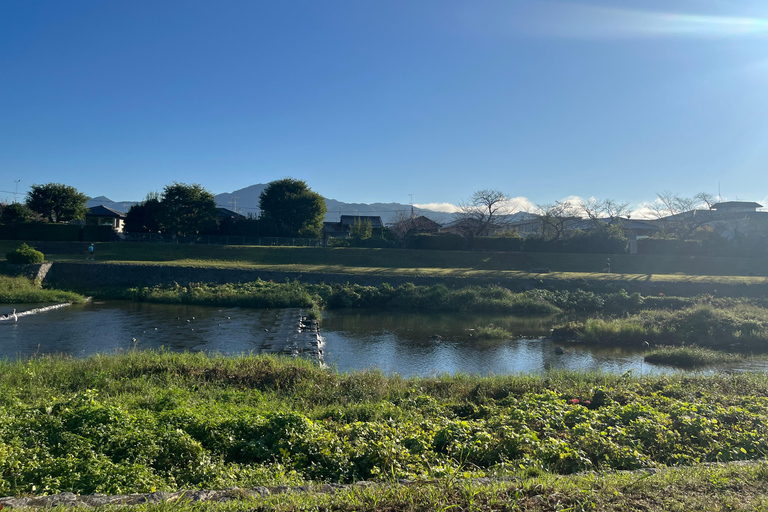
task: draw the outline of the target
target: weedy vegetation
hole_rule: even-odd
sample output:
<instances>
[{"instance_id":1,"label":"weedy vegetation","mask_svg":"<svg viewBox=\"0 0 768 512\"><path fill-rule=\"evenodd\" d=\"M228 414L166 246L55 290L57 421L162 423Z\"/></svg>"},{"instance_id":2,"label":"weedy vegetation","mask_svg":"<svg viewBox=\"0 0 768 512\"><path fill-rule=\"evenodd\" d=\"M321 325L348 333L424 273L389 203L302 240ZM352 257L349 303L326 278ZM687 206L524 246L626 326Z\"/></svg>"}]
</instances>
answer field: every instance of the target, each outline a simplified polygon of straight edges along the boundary
<instances>
[{"instance_id":1,"label":"weedy vegetation","mask_svg":"<svg viewBox=\"0 0 768 512\"><path fill-rule=\"evenodd\" d=\"M342 374L301 361L259 356L225 357L157 352L132 352L120 355L76 359L52 357L0 363L0 495L46 494L67 491L78 493L122 493L185 488L220 488L316 482L380 481L509 475L521 472L568 474L586 471L693 465L704 462L763 459L768 451L768 376L760 374L695 377L641 377L564 373L535 376L476 377L464 375L406 379L374 372Z\"/></svg>"}]
</instances>

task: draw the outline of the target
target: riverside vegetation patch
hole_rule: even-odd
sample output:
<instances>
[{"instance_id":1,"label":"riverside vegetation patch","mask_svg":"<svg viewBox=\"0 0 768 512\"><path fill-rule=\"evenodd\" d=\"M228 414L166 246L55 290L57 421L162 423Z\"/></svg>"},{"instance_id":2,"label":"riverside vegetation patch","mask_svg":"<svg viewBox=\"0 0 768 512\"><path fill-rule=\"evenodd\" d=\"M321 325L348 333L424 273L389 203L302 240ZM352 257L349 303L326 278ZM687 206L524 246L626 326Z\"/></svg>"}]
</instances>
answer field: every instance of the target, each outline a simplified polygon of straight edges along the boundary
<instances>
[{"instance_id":1,"label":"riverside vegetation patch","mask_svg":"<svg viewBox=\"0 0 768 512\"><path fill-rule=\"evenodd\" d=\"M191 354L136 352L78 360L52 357L0 363L0 495L103 492L111 494L185 488L220 488L283 484L502 475L524 470L568 474L581 471L691 465L704 462L762 459L768 452L768 376L761 374L696 377L640 377L560 373L543 376L476 377L463 375L408 379L371 372L342 374L301 361L257 356L228 358Z\"/></svg>"}]
</instances>

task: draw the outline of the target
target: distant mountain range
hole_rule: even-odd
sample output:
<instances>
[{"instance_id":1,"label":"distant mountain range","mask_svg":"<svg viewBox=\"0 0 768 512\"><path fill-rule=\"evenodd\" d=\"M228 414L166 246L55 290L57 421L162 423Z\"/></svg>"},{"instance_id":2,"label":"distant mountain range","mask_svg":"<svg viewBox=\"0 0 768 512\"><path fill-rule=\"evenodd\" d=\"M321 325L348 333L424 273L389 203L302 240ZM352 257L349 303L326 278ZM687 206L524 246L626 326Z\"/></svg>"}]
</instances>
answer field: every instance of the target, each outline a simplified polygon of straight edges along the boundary
<instances>
[{"instance_id":1,"label":"distant mountain range","mask_svg":"<svg viewBox=\"0 0 768 512\"><path fill-rule=\"evenodd\" d=\"M411 206L399 203L375 203L371 204L357 203L346 203L332 199L325 198L327 210L325 221L338 221L341 215L380 216L385 224L391 221L398 211L410 212ZM259 196L268 184L256 184L230 193L223 193L214 196L218 206L230 209L244 215L252 214L257 216L259 212ZM122 212L127 212L138 201L114 201L104 196L100 196L90 199L85 205L91 207L101 205ZM445 224L455 220L453 214L442 212L437 212L425 209L413 208L416 214L425 216L441 224Z\"/></svg>"}]
</instances>

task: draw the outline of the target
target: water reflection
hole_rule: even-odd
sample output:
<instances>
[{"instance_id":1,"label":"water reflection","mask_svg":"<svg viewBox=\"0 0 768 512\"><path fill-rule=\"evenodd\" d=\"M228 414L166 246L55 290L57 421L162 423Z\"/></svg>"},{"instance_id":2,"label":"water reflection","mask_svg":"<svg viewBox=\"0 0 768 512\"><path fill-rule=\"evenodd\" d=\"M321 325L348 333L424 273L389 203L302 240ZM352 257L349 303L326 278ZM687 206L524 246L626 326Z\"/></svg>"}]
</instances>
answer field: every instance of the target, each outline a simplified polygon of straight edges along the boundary
<instances>
[{"instance_id":1,"label":"water reflection","mask_svg":"<svg viewBox=\"0 0 768 512\"><path fill-rule=\"evenodd\" d=\"M205 351L213 353L237 354L254 350L265 336L263 326L275 313L268 310L228 309L181 305L161 305L130 302L112 301L76 305L40 314L26 316L14 323L0 322L0 357L7 358L27 357L38 354L62 353L80 357L96 353L113 353L121 350L165 348L176 351Z\"/></svg>"},{"instance_id":2,"label":"water reflection","mask_svg":"<svg viewBox=\"0 0 768 512\"><path fill-rule=\"evenodd\" d=\"M567 346L563 355L557 355L552 341L541 338L548 333L554 319L548 318L493 317L470 315L433 315L363 312L334 312L326 315L323 322L323 332L327 342L326 361L343 371L376 367L386 371L406 376L451 373L498 374L523 373L561 369L601 371L621 373L631 370L640 373L673 371L645 364L641 352L578 346ZM490 323L502 327L523 338L494 341L476 339L471 328Z\"/></svg>"},{"instance_id":3,"label":"water reflection","mask_svg":"<svg viewBox=\"0 0 768 512\"><path fill-rule=\"evenodd\" d=\"M566 353L558 355L552 342L544 338L555 319L466 315L412 314L397 312L342 312L325 312L322 329L325 340L325 361L342 371L378 368L387 373L424 376L446 373L501 374L537 372L562 369L611 372L658 373L677 372L674 368L645 364L640 351L572 345L564 346ZM43 354L62 353L81 358L96 353L112 353L134 349L157 349L162 347L174 351L203 351L228 355L268 351L273 340L272 332L280 316L281 310L260 310L110 301L78 305L20 318L18 322L0 322L0 358L14 359ZM494 341L477 339L472 328L490 324L500 326L515 334L513 339ZM8 313L15 307L21 311L39 306L0 305L0 314ZM734 370L764 370L764 364L747 363Z\"/></svg>"}]
</instances>

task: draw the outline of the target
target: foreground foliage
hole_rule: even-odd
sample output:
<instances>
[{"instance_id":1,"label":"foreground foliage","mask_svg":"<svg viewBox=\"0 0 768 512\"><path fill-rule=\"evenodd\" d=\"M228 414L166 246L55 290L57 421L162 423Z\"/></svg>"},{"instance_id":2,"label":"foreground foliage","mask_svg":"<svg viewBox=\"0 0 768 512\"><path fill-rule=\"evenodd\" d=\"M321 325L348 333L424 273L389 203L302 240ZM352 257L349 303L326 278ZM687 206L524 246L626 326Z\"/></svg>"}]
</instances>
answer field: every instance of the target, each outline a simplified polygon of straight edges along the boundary
<instances>
[{"instance_id":1,"label":"foreground foliage","mask_svg":"<svg viewBox=\"0 0 768 512\"><path fill-rule=\"evenodd\" d=\"M711 511L768 511L768 467L765 462L746 465L700 466L662 470L654 474L612 473L562 476L521 472L508 482L480 482L459 477L430 482L414 482L408 485L356 486L331 493L293 492L252 499L244 497L223 503L211 502L193 502L185 496L167 503L111 508L117 511L166 511L256 512L339 511L381 512L401 511L408 512L459 510L474 511L582 511L595 510L614 511L641 510L647 512L706 510Z\"/></svg>"},{"instance_id":2,"label":"foreground foliage","mask_svg":"<svg viewBox=\"0 0 768 512\"><path fill-rule=\"evenodd\" d=\"M76 360L49 358L0 363L0 495L70 491L80 493L119 493L186 488L218 488L312 481L344 482L505 474L523 470L568 473L590 470L624 469L763 458L768 452L768 375L698 377L628 377L575 374L493 377L448 376L424 379L405 379L372 372L341 374L300 361L263 357L226 358L187 354L134 352L123 355Z\"/></svg>"}]
</instances>

